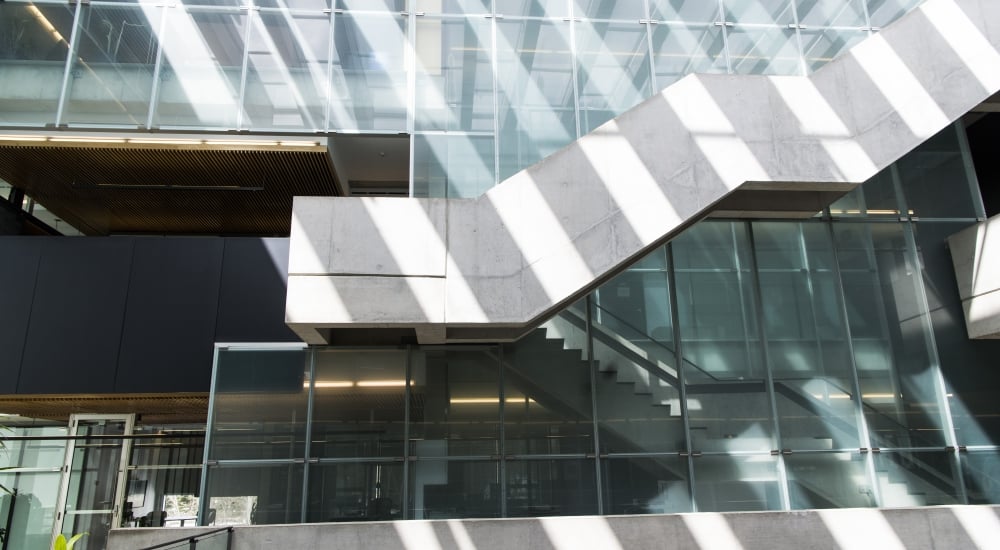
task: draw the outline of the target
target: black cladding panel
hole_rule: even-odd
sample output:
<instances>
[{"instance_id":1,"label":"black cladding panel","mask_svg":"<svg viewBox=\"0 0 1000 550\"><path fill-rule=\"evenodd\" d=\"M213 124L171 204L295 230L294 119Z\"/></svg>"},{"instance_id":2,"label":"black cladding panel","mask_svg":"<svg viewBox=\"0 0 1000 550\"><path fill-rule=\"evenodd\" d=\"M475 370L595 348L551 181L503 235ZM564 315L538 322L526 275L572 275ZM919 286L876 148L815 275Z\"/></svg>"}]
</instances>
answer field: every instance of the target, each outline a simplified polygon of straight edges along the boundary
<instances>
[{"instance_id":1,"label":"black cladding panel","mask_svg":"<svg viewBox=\"0 0 1000 550\"><path fill-rule=\"evenodd\" d=\"M18 379L27 331L27 320L30 316L40 253L35 239L11 237L0 239L0 287L0 394L11 394L16 392Z\"/></svg>"},{"instance_id":2,"label":"black cladding panel","mask_svg":"<svg viewBox=\"0 0 1000 550\"><path fill-rule=\"evenodd\" d=\"M37 246L41 251L34 300L29 321L18 391L23 394L60 393L103 393L113 389L123 324L132 256L133 238L73 238L69 237L39 238Z\"/></svg>"},{"instance_id":3,"label":"black cladding panel","mask_svg":"<svg viewBox=\"0 0 1000 550\"><path fill-rule=\"evenodd\" d=\"M186 238L136 238L115 388L115 392L207 392L210 388L216 318L223 251L223 239L190 237Z\"/></svg>"},{"instance_id":4,"label":"black cladding panel","mask_svg":"<svg viewBox=\"0 0 1000 550\"><path fill-rule=\"evenodd\" d=\"M284 323L289 242L288 238L226 238L216 335L216 342L300 342L299 338Z\"/></svg>"}]
</instances>

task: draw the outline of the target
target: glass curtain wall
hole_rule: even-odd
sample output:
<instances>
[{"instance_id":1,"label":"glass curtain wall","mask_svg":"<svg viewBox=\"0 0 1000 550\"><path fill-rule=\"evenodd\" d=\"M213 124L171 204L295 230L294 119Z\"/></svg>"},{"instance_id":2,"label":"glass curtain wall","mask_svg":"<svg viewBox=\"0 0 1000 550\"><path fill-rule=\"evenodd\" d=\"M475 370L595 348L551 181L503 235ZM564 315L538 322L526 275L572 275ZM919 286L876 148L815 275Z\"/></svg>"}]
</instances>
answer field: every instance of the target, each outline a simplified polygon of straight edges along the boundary
<instances>
[{"instance_id":1,"label":"glass curtain wall","mask_svg":"<svg viewBox=\"0 0 1000 550\"><path fill-rule=\"evenodd\" d=\"M9 0L0 4L0 83L17 83L0 87L0 126L177 130L189 132L402 133L411 135L411 193L415 196L472 197L547 156L689 73L808 74L919 4L918 0L380 0L191 0L169 5L149 0L76 2Z\"/></svg>"},{"instance_id":2,"label":"glass curtain wall","mask_svg":"<svg viewBox=\"0 0 1000 550\"><path fill-rule=\"evenodd\" d=\"M954 125L811 220L702 221L514 344L373 349L219 350L207 467L206 517L217 498L240 493L252 511L242 522L329 521L909 506L995 502L1000 498L1000 437L987 389L990 343L969 342L966 337L944 238L983 217L961 125Z\"/></svg>"}]
</instances>

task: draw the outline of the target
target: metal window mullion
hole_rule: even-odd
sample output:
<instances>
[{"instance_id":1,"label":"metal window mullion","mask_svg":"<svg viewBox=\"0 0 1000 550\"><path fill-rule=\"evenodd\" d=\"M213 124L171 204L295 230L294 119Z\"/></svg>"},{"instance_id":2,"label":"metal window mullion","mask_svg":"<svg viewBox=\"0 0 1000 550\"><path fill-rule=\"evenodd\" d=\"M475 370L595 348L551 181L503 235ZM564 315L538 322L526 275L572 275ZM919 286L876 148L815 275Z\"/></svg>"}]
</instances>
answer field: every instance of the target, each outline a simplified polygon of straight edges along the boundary
<instances>
[{"instance_id":1,"label":"metal window mullion","mask_svg":"<svg viewBox=\"0 0 1000 550\"><path fill-rule=\"evenodd\" d=\"M576 43L576 26L577 20L572 0L567 0L568 4L569 22L568 20L569 32L569 47L571 62L571 72L575 118L575 139L581 138L581 122L583 115L580 104L578 57Z\"/></svg>"},{"instance_id":2,"label":"metal window mullion","mask_svg":"<svg viewBox=\"0 0 1000 550\"><path fill-rule=\"evenodd\" d=\"M326 92L324 111L324 131L331 132L331 127L332 107L334 90L333 83L334 57L336 53L336 32L335 28L337 14L335 9L330 10L328 37L327 58L327 70L325 86Z\"/></svg>"},{"instance_id":3,"label":"metal window mullion","mask_svg":"<svg viewBox=\"0 0 1000 550\"><path fill-rule=\"evenodd\" d=\"M958 464L955 470L955 479L958 491L957 495L960 503L968 505L968 498L963 475L958 454L958 444L949 402L947 396L947 389L941 367L941 363L933 324L930 317L930 306L927 298L926 287L923 280L923 274L914 234L914 222L904 223L904 232L907 248L907 254L912 258L918 303L922 310L920 315L922 324L927 336L925 340L926 349L931 363L929 366L932 374L936 399L944 425L944 431L946 438L946 445L952 448L951 452L953 461Z\"/></svg>"},{"instance_id":4,"label":"metal window mullion","mask_svg":"<svg viewBox=\"0 0 1000 550\"><path fill-rule=\"evenodd\" d=\"M504 344L499 344L497 352L497 361L499 390L498 394L499 404L499 418L500 422L499 426L498 457L498 473L500 489L500 517L507 517L506 488L506 449L505 440L506 436L505 431L505 398L504 355Z\"/></svg>"},{"instance_id":5,"label":"metal window mullion","mask_svg":"<svg viewBox=\"0 0 1000 550\"><path fill-rule=\"evenodd\" d=\"M595 482L597 490L597 513L602 516L604 512L603 500L604 500L600 458L601 452L600 432L598 421L597 376L597 365L594 359L592 305L592 298L589 294L585 299L586 317L585 331L586 335L587 357L590 375L590 388L594 452Z\"/></svg>"},{"instance_id":6,"label":"metal window mullion","mask_svg":"<svg viewBox=\"0 0 1000 550\"><path fill-rule=\"evenodd\" d=\"M980 187L969 145L965 124L960 117L953 125L959 144L959 149L961 154L964 167L970 195L971 195L977 219L985 221L987 217Z\"/></svg>"},{"instance_id":7,"label":"metal window mullion","mask_svg":"<svg viewBox=\"0 0 1000 550\"><path fill-rule=\"evenodd\" d=\"M801 31L804 28L800 21L797 11L796 4L794 1L788 0L792 11L794 28L798 47L798 54L800 74L804 76L808 76L807 66L805 60L805 51L802 40Z\"/></svg>"},{"instance_id":8,"label":"metal window mullion","mask_svg":"<svg viewBox=\"0 0 1000 550\"><path fill-rule=\"evenodd\" d=\"M730 53L728 32L726 22L724 4L724 0L718 0L718 10L716 23L721 25L722 29L723 47L723 52L726 65L726 72L732 74L733 70Z\"/></svg>"},{"instance_id":9,"label":"metal window mullion","mask_svg":"<svg viewBox=\"0 0 1000 550\"><path fill-rule=\"evenodd\" d=\"M652 36L654 22L651 16L651 11L649 5L649 0L644 0L644 8L645 22L640 23L646 27L646 41L649 64L650 82L650 96L657 94L660 91L657 83L654 56L654 52Z\"/></svg>"},{"instance_id":10,"label":"metal window mullion","mask_svg":"<svg viewBox=\"0 0 1000 550\"><path fill-rule=\"evenodd\" d=\"M219 363L219 354L224 348L216 346L214 351L213 364L210 386L210 392L203 453L202 472L200 483L199 492L200 497L196 524L200 526L204 525L203 520L207 515L209 499L206 492L207 488L208 467L212 436L212 429L215 419L215 414L216 392Z\"/></svg>"},{"instance_id":11,"label":"metal window mullion","mask_svg":"<svg viewBox=\"0 0 1000 550\"><path fill-rule=\"evenodd\" d=\"M841 316L845 329L845 335L850 364L852 393L854 393L854 406L860 446L867 447L871 442L867 420L865 416L852 332L850 325L846 294L840 268L840 257L832 222L825 221L831 244L834 275L836 287L835 291ZM866 474L869 478L871 496L876 506L882 506L881 490L878 484L877 474L872 453L866 453L864 457Z\"/></svg>"},{"instance_id":12,"label":"metal window mullion","mask_svg":"<svg viewBox=\"0 0 1000 550\"><path fill-rule=\"evenodd\" d=\"M687 485L690 504L690 511L697 512L695 493L693 458L693 452L690 427L690 420L685 383L683 350L677 292L676 275L672 243L667 243L666 250L668 265L668 280L671 320L673 327L674 348L682 422L683 426L686 454L685 458L688 475Z\"/></svg>"},{"instance_id":13,"label":"metal window mullion","mask_svg":"<svg viewBox=\"0 0 1000 550\"><path fill-rule=\"evenodd\" d=\"M781 450L782 441L774 391L774 382L771 370L771 363L762 306L763 302L759 275L757 254L752 222L745 222L749 246L751 275L753 279L754 308L764 365L765 381L765 389L771 413L773 434L771 439L777 446L775 450ZM783 509L787 511L791 509L787 475L783 455L780 451L777 455L777 465L780 495Z\"/></svg>"},{"instance_id":14,"label":"metal window mullion","mask_svg":"<svg viewBox=\"0 0 1000 550\"><path fill-rule=\"evenodd\" d=\"M500 181L500 151L499 146L500 140L499 101L499 79L500 79L497 43L497 35L498 31L496 11L494 5L492 17L490 18L491 38L490 50L491 54L492 88L493 116L494 185L498 185Z\"/></svg>"},{"instance_id":15,"label":"metal window mullion","mask_svg":"<svg viewBox=\"0 0 1000 550\"><path fill-rule=\"evenodd\" d=\"M311 454L312 431L313 425L316 369L315 371L315 362L316 350L314 348L309 350L309 386L307 398L307 410L305 436L303 456L304 456L302 487L300 515L300 522L307 523L307 515L309 492L309 481Z\"/></svg>"},{"instance_id":16,"label":"metal window mullion","mask_svg":"<svg viewBox=\"0 0 1000 550\"><path fill-rule=\"evenodd\" d=\"M161 88L162 62L163 58L164 42L170 38L167 37L166 30L168 9L174 9L175 6L164 4L160 9L160 18L158 38L157 42L158 44L152 79L152 84L146 124L146 129L152 129Z\"/></svg>"},{"instance_id":17,"label":"metal window mullion","mask_svg":"<svg viewBox=\"0 0 1000 550\"><path fill-rule=\"evenodd\" d=\"M73 67L75 63L76 53L78 46L80 19L83 7L83 2L76 2L76 9L73 19L73 26L69 43L67 49L67 57L64 69L64 73L56 112L55 123L56 128L61 126L68 94L68 89Z\"/></svg>"},{"instance_id":18,"label":"metal window mullion","mask_svg":"<svg viewBox=\"0 0 1000 550\"><path fill-rule=\"evenodd\" d=\"M254 22L254 18L257 11L251 0L250 4L247 8L248 13L246 23L246 29L244 33L244 45L238 103L236 117L236 129L243 129L243 115L245 111L245 104L246 86L248 78L249 56L250 44Z\"/></svg>"},{"instance_id":19,"label":"metal window mullion","mask_svg":"<svg viewBox=\"0 0 1000 550\"><path fill-rule=\"evenodd\" d=\"M799 252L803 267L805 271L807 288L810 300L810 306L813 328L818 351L817 356L817 360L820 372L826 375L826 362L824 358L823 347L819 324L817 318L817 305L818 299L815 285L804 234L804 226L801 222L796 224L798 230Z\"/></svg>"},{"instance_id":20,"label":"metal window mullion","mask_svg":"<svg viewBox=\"0 0 1000 550\"><path fill-rule=\"evenodd\" d=\"M405 68L407 76L406 115L406 131L409 137L408 187L410 197L414 197L415 161L415 141L414 136L416 100L416 69L417 65L416 40L416 13L413 8L407 14L407 27L406 46L408 50L408 55L404 56ZM445 192L447 197L447 185Z\"/></svg>"},{"instance_id":21,"label":"metal window mullion","mask_svg":"<svg viewBox=\"0 0 1000 550\"><path fill-rule=\"evenodd\" d=\"M403 460L402 489L401 493L402 505L402 519L409 519L410 510L409 497L409 473L411 467L410 458L410 408L412 381L412 355L414 352L413 346L407 345L406 350L404 370L404 380L406 381L404 389L404 419L403 442Z\"/></svg>"}]
</instances>

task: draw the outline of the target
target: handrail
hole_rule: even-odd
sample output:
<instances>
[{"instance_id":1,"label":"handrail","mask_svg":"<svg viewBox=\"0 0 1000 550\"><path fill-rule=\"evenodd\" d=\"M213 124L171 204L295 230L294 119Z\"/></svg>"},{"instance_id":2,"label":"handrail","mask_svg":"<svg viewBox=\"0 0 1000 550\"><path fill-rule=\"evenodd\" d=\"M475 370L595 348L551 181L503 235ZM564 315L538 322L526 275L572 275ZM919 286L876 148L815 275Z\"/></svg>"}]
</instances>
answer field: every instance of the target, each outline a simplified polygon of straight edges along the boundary
<instances>
[{"instance_id":1,"label":"handrail","mask_svg":"<svg viewBox=\"0 0 1000 550\"><path fill-rule=\"evenodd\" d=\"M229 526L226 527L195 535L178 538L178 539L139 549L140 550L154 550L164 548L187 541L189 542L196 543L201 539L220 533L224 531L228 532L230 537L231 537L235 527Z\"/></svg>"}]
</instances>

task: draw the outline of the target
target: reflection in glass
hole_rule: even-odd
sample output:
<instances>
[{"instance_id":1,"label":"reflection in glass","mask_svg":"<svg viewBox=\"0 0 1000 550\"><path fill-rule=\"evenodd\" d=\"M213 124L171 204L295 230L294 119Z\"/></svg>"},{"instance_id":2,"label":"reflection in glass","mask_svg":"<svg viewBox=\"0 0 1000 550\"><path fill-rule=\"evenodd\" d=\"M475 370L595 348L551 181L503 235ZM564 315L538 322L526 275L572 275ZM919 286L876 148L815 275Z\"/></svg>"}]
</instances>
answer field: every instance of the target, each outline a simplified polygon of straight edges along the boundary
<instances>
[{"instance_id":1,"label":"reflection in glass","mask_svg":"<svg viewBox=\"0 0 1000 550\"><path fill-rule=\"evenodd\" d=\"M883 452L875 455L876 476L880 489L881 507L902 507L948 505L960 503L956 481L956 459L953 453L941 451L926 452Z\"/></svg>"},{"instance_id":2,"label":"reflection in glass","mask_svg":"<svg viewBox=\"0 0 1000 550\"><path fill-rule=\"evenodd\" d=\"M796 12L800 24L809 27L847 27L858 28L866 26L863 4L864 0L795 0Z\"/></svg>"},{"instance_id":3,"label":"reflection in glass","mask_svg":"<svg viewBox=\"0 0 1000 550\"><path fill-rule=\"evenodd\" d=\"M505 455L593 453L593 434L590 371L589 362L583 359L579 349L565 348L566 339L546 337L546 330L537 330L513 344L504 346L504 417ZM569 330L563 322L558 327Z\"/></svg>"},{"instance_id":4,"label":"reflection in glass","mask_svg":"<svg viewBox=\"0 0 1000 550\"><path fill-rule=\"evenodd\" d=\"M371 130L402 131L406 129L406 80L404 59L406 19L398 14L382 13L376 14L349 13L335 17L335 46L333 64L330 130Z\"/></svg>"},{"instance_id":5,"label":"reflection in glass","mask_svg":"<svg viewBox=\"0 0 1000 550\"><path fill-rule=\"evenodd\" d=\"M327 71L330 23L329 15L321 13L298 13L275 10L261 10L253 19L250 36L244 105L248 119L242 124L256 128L297 129L311 131L325 129L325 110L328 76Z\"/></svg>"},{"instance_id":6,"label":"reflection in glass","mask_svg":"<svg viewBox=\"0 0 1000 550\"><path fill-rule=\"evenodd\" d=\"M214 466L209 468L206 489L209 496L208 517L215 517L214 526L237 525L258 525L292 523L301 523L303 464L290 464L234 466L230 467Z\"/></svg>"},{"instance_id":7,"label":"reflection in glass","mask_svg":"<svg viewBox=\"0 0 1000 550\"><path fill-rule=\"evenodd\" d=\"M814 72L837 57L843 54L862 40L868 37L867 32L838 29L834 30L828 29L808 29L800 29L803 50L807 71Z\"/></svg>"},{"instance_id":8,"label":"reflection in glass","mask_svg":"<svg viewBox=\"0 0 1000 550\"><path fill-rule=\"evenodd\" d=\"M855 508L876 506L874 495L866 472L864 456L856 451L837 453L793 453L784 457L784 461L789 482L789 490L792 509Z\"/></svg>"},{"instance_id":9,"label":"reflection in glass","mask_svg":"<svg viewBox=\"0 0 1000 550\"><path fill-rule=\"evenodd\" d=\"M486 518L500 516L500 484L498 463L494 461L452 460L447 461L429 460L420 460L411 463L409 494L410 519L442 519L472 517Z\"/></svg>"},{"instance_id":10,"label":"reflection in glass","mask_svg":"<svg viewBox=\"0 0 1000 550\"><path fill-rule=\"evenodd\" d=\"M920 4L924 0L867 0L871 25L874 27L885 27L900 17Z\"/></svg>"},{"instance_id":11,"label":"reflection in glass","mask_svg":"<svg viewBox=\"0 0 1000 550\"><path fill-rule=\"evenodd\" d=\"M556 460L526 460L506 461L507 483L507 517L569 516L574 515L589 515L597 513L597 492L594 462L592 459L570 459Z\"/></svg>"},{"instance_id":12,"label":"reflection in glass","mask_svg":"<svg viewBox=\"0 0 1000 550\"><path fill-rule=\"evenodd\" d=\"M969 504L995 504L1000 502L1000 451L979 451L961 454L961 463Z\"/></svg>"},{"instance_id":13,"label":"reflection in glass","mask_svg":"<svg viewBox=\"0 0 1000 550\"><path fill-rule=\"evenodd\" d=\"M403 462L354 462L348 463L326 463L310 466L309 475L307 522L372 521L402 519Z\"/></svg>"},{"instance_id":14,"label":"reflection in glass","mask_svg":"<svg viewBox=\"0 0 1000 550\"><path fill-rule=\"evenodd\" d=\"M495 184L494 171L494 140L492 136L465 135L458 133L425 135L413 135L413 197L474 198L482 194Z\"/></svg>"},{"instance_id":15,"label":"reflection in glass","mask_svg":"<svg viewBox=\"0 0 1000 550\"><path fill-rule=\"evenodd\" d=\"M673 456L668 457L612 458L602 460L603 469L602 478L604 486L605 514L639 514L680 513L693 511L688 486L687 460Z\"/></svg>"},{"instance_id":16,"label":"reflection in glass","mask_svg":"<svg viewBox=\"0 0 1000 550\"><path fill-rule=\"evenodd\" d=\"M299 458L304 456L307 415L309 364L304 350L255 350L221 349L218 353L216 377L214 422L211 428L211 447L208 455L210 460Z\"/></svg>"},{"instance_id":17,"label":"reflection in glass","mask_svg":"<svg viewBox=\"0 0 1000 550\"><path fill-rule=\"evenodd\" d=\"M417 130L486 131L492 133L494 129L493 76L490 51L491 45L491 31L489 20L459 19L439 19L420 17L416 26L416 51L417 65L415 107L415 126ZM492 145L485 164L492 169Z\"/></svg>"},{"instance_id":18,"label":"reflection in glass","mask_svg":"<svg viewBox=\"0 0 1000 550\"><path fill-rule=\"evenodd\" d=\"M0 2L0 82L18 84L14 86L4 86L0 101L0 122L37 125L55 122L61 88L76 4L42 4L11 2Z\"/></svg>"},{"instance_id":19,"label":"reflection in glass","mask_svg":"<svg viewBox=\"0 0 1000 550\"><path fill-rule=\"evenodd\" d=\"M315 352L315 383L312 426L311 456L323 458L348 457L380 457L399 456L403 455L405 373L406 351L385 350L353 351L324 350Z\"/></svg>"},{"instance_id":20,"label":"reflection in glass","mask_svg":"<svg viewBox=\"0 0 1000 550\"><path fill-rule=\"evenodd\" d=\"M247 12L234 8L191 8L179 6L166 11L166 31L161 40L162 60L157 107L155 111L154 126L211 127L236 128L238 115L245 33L248 17Z\"/></svg>"},{"instance_id":21,"label":"reflection in glass","mask_svg":"<svg viewBox=\"0 0 1000 550\"><path fill-rule=\"evenodd\" d=\"M727 31L729 52L732 72L738 74L793 75L800 74L800 54L795 31L780 27L751 27L738 25Z\"/></svg>"},{"instance_id":22,"label":"reflection in glass","mask_svg":"<svg viewBox=\"0 0 1000 550\"><path fill-rule=\"evenodd\" d=\"M139 126L146 125L158 46L157 35L163 8L147 5L128 5L119 4L111 6L92 6L82 10L76 53L64 116L66 122L95 122Z\"/></svg>"},{"instance_id":23,"label":"reflection in glass","mask_svg":"<svg viewBox=\"0 0 1000 550\"><path fill-rule=\"evenodd\" d=\"M649 57L645 25L637 25L633 22L625 23L612 23L581 21L575 25L575 36L579 81L579 105L581 121L581 132L586 133L637 104L650 95L650 84Z\"/></svg>"},{"instance_id":24,"label":"reflection in glass","mask_svg":"<svg viewBox=\"0 0 1000 550\"><path fill-rule=\"evenodd\" d=\"M414 352L411 361L410 436L412 457L441 457L469 455L491 456L499 453L500 400L499 391L499 363L495 350L479 351L428 351Z\"/></svg>"},{"instance_id":25,"label":"reflection in glass","mask_svg":"<svg viewBox=\"0 0 1000 550\"><path fill-rule=\"evenodd\" d=\"M777 458L769 455L731 456L708 455L693 458L695 480L694 485L695 500L698 512L719 512L781 510L781 503L777 471Z\"/></svg>"},{"instance_id":26,"label":"reflection in glass","mask_svg":"<svg viewBox=\"0 0 1000 550\"><path fill-rule=\"evenodd\" d=\"M784 26L794 22L792 8L788 0L722 0L726 16L726 21L744 24L762 24Z\"/></svg>"},{"instance_id":27,"label":"reflection in glass","mask_svg":"<svg viewBox=\"0 0 1000 550\"><path fill-rule=\"evenodd\" d=\"M656 85L659 90L665 88L686 74L695 73L723 73L727 72L722 29L713 25L698 26L668 25L661 24L654 27L652 31L652 45L654 69L656 77Z\"/></svg>"},{"instance_id":28,"label":"reflection in glass","mask_svg":"<svg viewBox=\"0 0 1000 550\"><path fill-rule=\"evenodd\" d=\"M514 21L505 19L497 22L497 65L500 181L550 155L576 138L575 104L569 22L533 20Z\"/></svg>"},{"instance_id":29,"label":"reflection in glass","mask_svg":"<svg viewBox=\"0 0 1000 550\"><path fill-rule=\"evenodd\" d=\"M581 18L603 20L613 19L634 21L645 18L645 9L643 0L573 0L573 17Z\"/></svg>"}]
</instances>

